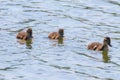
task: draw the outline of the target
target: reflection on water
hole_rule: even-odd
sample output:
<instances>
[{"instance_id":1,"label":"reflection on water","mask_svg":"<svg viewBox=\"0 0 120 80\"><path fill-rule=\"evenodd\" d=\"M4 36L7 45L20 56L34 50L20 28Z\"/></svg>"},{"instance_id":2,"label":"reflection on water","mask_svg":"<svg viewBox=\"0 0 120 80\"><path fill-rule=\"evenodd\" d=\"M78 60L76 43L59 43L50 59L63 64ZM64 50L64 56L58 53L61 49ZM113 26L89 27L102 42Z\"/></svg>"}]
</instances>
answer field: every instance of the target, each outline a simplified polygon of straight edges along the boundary
<instances>
[{"instance_id":1,"label":"reflection on water","mask_svg":"<svg viewBox=\"0 0 120 80\"><path fill-rule=\"evenodd\" d=\"M108 51L102 51L103 60L106 64L107 63L110 61L110 57L108 55Z\"/></svg>"},{"instance_id":2,"label":"reflection on water","mask_svg":"<svg viewBox=\"0 0 120 80\"><path fill-rule=\"evenodd\" d=\"M28 39L27 41L26 39L26 46L28 49L32 49L32 45L31 44L33 43L32 39Z\"/></svg>"},{"instance_id":3,"label":"reflection on water","mask_svg":"<svg viewBox=\"0 0 120 80\"><path fill-rule=\"evenodd\" d=\"M120 43L120 0L0 0L0 57L0 80L119 80L120 78L117 74L120 74L120 47L119 49ZM100 54L102 52L94 51L92 52L86 49L86 47L90 42L98 41L102 42L102 39L107 36L111 36L113 47L109 48L109 52L105 51ZM32 26L33 31L34 41L31 45L29 40L25 45L21 45L17 42L15 37L18 32L27 28L28 26ZM57 41L47 39L48 33L62 28L65 29L65 41L61 38ZM52 45L55 44L55 46Z\"/></svg>"},{"instance_id":4,"label":"reflection on water","mask_svg":"<svg viewBox=\"0 0 120 80\"><path fill-rule=\"evenodd\" d=\"M26 45L27 49L32 49L32 45L30 44L31 45Z\"/></svg>"},{"instance_id":5,"label":"reflection on water","mask_svg":"<svg viewBox=\"0 0 120 80\"><path fill-rule=\"evenodd\" d=\"M64 43L63 40L64 42L63 38L64 37L59 37L58 42L58 44L63 44Z\"/></svg>"}]
</instances>

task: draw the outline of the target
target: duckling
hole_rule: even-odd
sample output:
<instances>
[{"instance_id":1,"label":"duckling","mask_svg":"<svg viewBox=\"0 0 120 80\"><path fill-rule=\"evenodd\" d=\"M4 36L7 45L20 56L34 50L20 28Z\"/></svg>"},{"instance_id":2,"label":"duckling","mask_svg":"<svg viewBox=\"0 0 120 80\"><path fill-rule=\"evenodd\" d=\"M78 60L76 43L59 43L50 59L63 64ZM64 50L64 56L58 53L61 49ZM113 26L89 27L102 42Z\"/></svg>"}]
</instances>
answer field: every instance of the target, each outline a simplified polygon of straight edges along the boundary
<instances>
[{"instance_id":1,"label":"duckling","mask_svg":"<svg viewBox=\"0 0 120 80\"><path fill-rule=\"evenodd\" d=\"M26 32L24 32L22 31L17 34L16 38L20 40L19 42L22 44L24 44L26 41L26 44L31 43L32 43L32 37L33 39L32 32L32 28L28 28Z\"/></svg>"},{"instance_id":2,"label":"duckling","mask_svg":"<svg viewBox=\"0 0 120 80\"><path fill-rule=\"evenodd\" d=\"M58 32L53 32L48 35L49 38L52 39L59 39L60 37L64 37L64 29L59 29Z\"/></svg>"},{"instance_id":3,"label":"duckling","mask_svg":"<svg viewBox=\"0 0 120 80\"><path fill-rule=\"evenodd\" d=\"M94 42L88 45L88 49L91 50L101 51L108 50L108 44L111 48L112 47L111 42L111 41L110 37L105 37L103 41L103 44L98 42Z\"/></svg>"}]
</instances>

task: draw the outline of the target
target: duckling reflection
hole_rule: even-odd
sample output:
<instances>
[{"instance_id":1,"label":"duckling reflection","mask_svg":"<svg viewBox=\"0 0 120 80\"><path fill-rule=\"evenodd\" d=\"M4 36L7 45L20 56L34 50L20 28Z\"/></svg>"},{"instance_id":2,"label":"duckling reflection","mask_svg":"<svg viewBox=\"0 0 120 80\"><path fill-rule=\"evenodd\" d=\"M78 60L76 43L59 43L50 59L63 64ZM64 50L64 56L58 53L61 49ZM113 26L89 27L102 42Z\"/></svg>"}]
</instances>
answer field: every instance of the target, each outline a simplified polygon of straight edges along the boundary
<instances>
[{"instance_id":1,"label":"duckling reflection","mask_svg":"<svg viewBox=\"0 0 120 80\"><path fill-rule=\"evenodd\" d=\"M58 40L58 44L63 44L64 42L63 41L63 37L59 37Z\"/></svg>"},{"instance_id":2,"label":"duckling reflection","mask_svg":"<svg viewBox=\"0 0 120 80\"><path fill-rule=\"evenodd\" d=\"M102 57L104 62L107 63L110 61L110 57L108 55L108 50L104 50L103 52L102 50Z\"/></svg>"},{"instance_id":3,"label":"duckling reflection","mask_svg":"<svg viewBox=\"0 0 120 80\"><path fill-rule=\"evenodd\" d=\"M32 49L32 44L31 46L32 42L32 39L27 39L26 41L26 45L27 49Z\"/></svg>"}]
</instances>

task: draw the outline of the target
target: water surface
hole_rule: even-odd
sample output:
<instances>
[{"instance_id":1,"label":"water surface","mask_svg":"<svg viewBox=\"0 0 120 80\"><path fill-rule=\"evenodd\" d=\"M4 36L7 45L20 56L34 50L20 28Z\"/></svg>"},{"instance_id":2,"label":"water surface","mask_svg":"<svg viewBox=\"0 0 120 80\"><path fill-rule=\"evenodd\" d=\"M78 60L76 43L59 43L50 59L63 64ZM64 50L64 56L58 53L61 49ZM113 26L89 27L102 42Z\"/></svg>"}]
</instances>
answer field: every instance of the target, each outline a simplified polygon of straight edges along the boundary
<instances>
[{"instance_id":1,"label":"water surface","mask_svg":"<svg viewBox=\"0 0 120 80\"><path fill-rule=\"evenodd\" d=\"M120 47L119 49L120 43L120 0L0 0L0 57L0 80L119 80L120 78ZM26 48L26 45L20 45L17 41L15 35L20 31L25 29L30 26L33 30L34 42L31 49ZM105 36L111 37L113 47L110 47L109 53L104 53L96 51L87 50L87 46L90 42L97 41L102 42ZM52 41L47 38L48 34L53 31L57 31L60 27L65 29L65 38L64 45L57 45L57 41Z\"/></svg>"}]
</instances>

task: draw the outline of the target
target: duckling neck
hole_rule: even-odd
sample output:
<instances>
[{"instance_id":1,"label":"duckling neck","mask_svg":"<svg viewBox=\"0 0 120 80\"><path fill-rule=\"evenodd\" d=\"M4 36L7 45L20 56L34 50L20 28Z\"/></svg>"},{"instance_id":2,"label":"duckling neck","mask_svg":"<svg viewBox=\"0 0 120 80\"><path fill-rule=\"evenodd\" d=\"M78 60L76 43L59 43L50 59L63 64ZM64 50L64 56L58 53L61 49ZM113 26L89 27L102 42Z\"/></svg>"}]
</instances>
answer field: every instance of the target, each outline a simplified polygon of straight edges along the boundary
<instances>
[{"instance_id":1,"label":"duckling neck","mask_svg":"<svg viewBox=\"0 0 120 80\"><path fill-rule=\"evenodd\" d=\"M29 39L33 38L32 35L33 34L27 34L26 40L30 40Z\"/></svg>"},{"instance_id":2,"label":"duckling neck","mask_svg":"<svg viewBox=\"0 0 120 80\"><path fill-rule=\"evenodd\" d=\"M63 29L59 29L58 33L60 37L63 37L64 33L64 30Z\"/></svg>"},{"instance_id":3,"label":"duckling neck","mask_svg":"<svg viewBox=\"0 0 120 80\"><path fill-rule=\"evenodd\" d=\"M108 49L108 45L103 45L102 50L107 51Z\"/></svg>"},{"instance_id":4,"label":"duckling neck","mask_svg":"<svg viewBox=\"0 0 120 80\"><path fill-rule=\"evenodd\" d=\"M59 33L59 37L65 37L63 36L64 34L63 33Z\"/></svg>"}]
</instances>

